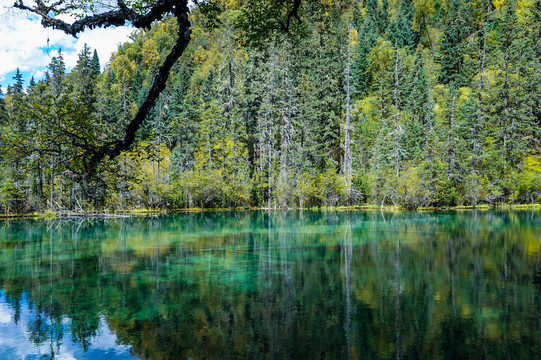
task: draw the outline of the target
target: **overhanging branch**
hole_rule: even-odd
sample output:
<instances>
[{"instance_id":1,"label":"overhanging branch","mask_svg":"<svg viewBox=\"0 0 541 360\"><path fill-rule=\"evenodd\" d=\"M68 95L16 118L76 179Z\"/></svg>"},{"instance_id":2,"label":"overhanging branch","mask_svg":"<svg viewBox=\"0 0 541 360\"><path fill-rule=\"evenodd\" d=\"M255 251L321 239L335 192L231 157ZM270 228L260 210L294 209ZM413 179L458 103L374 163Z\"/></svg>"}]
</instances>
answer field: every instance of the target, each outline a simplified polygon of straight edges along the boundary
<instances>
[{"instance_id":1,"label":"overhanging branch","mask_svg":"<svg viewBox=\"0 0 541 360\"><path fill-rule=\"evenodd\" d=\"M177 12L177 8L185 8L188 12L187 1L163 0L158 0L146 14L138 14L127 6L122 0L117 0L118 9L98 14L90 15L71 23L66 22L51 15L66 12L75 8L71 5L61 8L65 1L58 1L48 6L43 0L34 0L36 6L28 6L24 0L16 0L13 6L19 9L29 11L38 15L42 18L42 25L45 27L51 27L62 31L70 35L74 36L88 28L91 29L99 27L104 28L112 26L122 26L129 22L131 22L135 28L150 28L152 22L162 19L165 14Z\"/></svg>"},{"instance_id":2,"label":"overhanging branch","mask_svg":"<svg viewBox=\"0 0 541 360\"><path fill-rule=\"evenodd\" d=\"M154 106L157 99L161 92L165 89L166 83L172 67L185 50L190 40L190 23L188 19L188 10L186 6L185 11L180 10L176 15L179 26L178 38L175 45L163 63L154 79L152 86L144 102L139 108L137 113L130 123L127 125L123 139L108 144L99 148L97 152L92 156L89 162L89 176L93 173L97 165L106 157L112 159L121 154L121 152L129 150L134 142L138 130Z\"/></svg>"},{"instance_id":3,"label":"overhanging branch","mask_svg":"<svg viewBox=\"0 0 541 360\"><path fill-rule=\"evenodd\" d=\"M90 178L95 172L97 167L106 157L112 159L131 148L136 138L137 132L153 108L159 95L165 88L171 69L188 45L190 40L190 23L188 18L189 10L187 0L158 0L146 14L140 15L127 7L123 1L118 0L118 10L87 16L70 24L54 17L52 13L58 14L68 8L58 8L66 3L60 0L49 6L42 0L35 0L35 6L27 6L23 0L16 0L14 7L34 13L42 17L42 26L61 30L67 34L74 36L88 28L92 29L98 27L121 26L130 21L136 28L149 28L154 21L160 20L167 14L172 14L176 17L179 27L177 41L161 66L143 103L139 108L135 116L126 127L123 138L97 146L84 147L84 160L85 166L83 178Z\"/></svg>"}]
</instances>

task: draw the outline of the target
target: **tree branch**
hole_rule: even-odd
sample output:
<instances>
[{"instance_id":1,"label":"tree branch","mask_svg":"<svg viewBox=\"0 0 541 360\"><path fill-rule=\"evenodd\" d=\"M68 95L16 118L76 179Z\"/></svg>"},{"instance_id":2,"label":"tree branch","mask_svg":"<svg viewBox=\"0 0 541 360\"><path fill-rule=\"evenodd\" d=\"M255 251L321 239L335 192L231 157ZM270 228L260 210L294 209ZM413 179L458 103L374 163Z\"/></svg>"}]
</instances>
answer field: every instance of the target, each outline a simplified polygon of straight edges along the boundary
<instances>
[{"instance_id":1,"label":"tree branch","mask_svg":"<svg viewBox=\"0 0 541 360\"><path fill-rule=\"evenodd\" d=\"M99 27L104 28L112 26L122 26L129 22L131 22L135 28L150 28L152 22L162 19L164 15L176 12L176 8L185 8L188 12L187 1L163 0L158 0L154 6L145 14L141 15L126 6L122 0L117 0L118 9L98 14L86 16L81 19L71 23L56 18L50 13L63 13L74 8L72 5L64 8L59 8L65 1L58 1L49 6L42 0L34 0L36 6L29 6L25 4L24 0L16 0L13 6L19 9L29 11L38 15L42 18L42 25L45 27L50 27L61 30L67 34L74 36L88 28L93 29Z\"/></svg>"},{"instance_id":2,"label":"tree branch","mask_svg":"<svg viewBox=\"0 0 541 360\"><path fill-rule=\"evenodd\" d=\"M143 104L140 106L136 115L126 127L123 139L112 142L100 147L90 159L86 175L91 176L101 161L106 157L112 159L121 154L121 152L129 150L134 142L138 130L154 106L157 99L160 94L165 88L171 69L188 45L190 40L190 22L188 18L188 11L187 2L183 0L184 6L176 5L175 15L179 26L178 38L175 45L163 63L154 79L153 84Z\"/></svg>"},{"instance_id":3,"label":"tree branch","mask_svg":"<svg viewBox=\"0 0 541 360\"><path fill-rule=\"evenodd\" d=\"M118 9L94 15L87 16L70 24L54 17L51 13L59 14L65 12L68 8L58 9L66 2L59 0L49 6L42 0L34 0L36 5L32 7L26 5L23 0L16 0L14 7L34 13L42 17L42 26L61 30L67 34L74 36L88 28L92 29L98 27L120 26L124 25L129 21L137 28L149 28L154 21L160 20L167 14L172 13L176 18L179 26L177 42L166 58L154 79L153 84L145 100L138 110L135 116L126 127L123 138L115 141L109 142L99 146L82 146L85 172L79 180L89 179L94 175L97 167L107 156L111 160L132 147L138 131L154 106L159 95L165 88L171 69L188 45L190 40L190 22L188 18L189 10L187 0L158 0L146 14L140 15L126 6L122 0L118 0Z\"/></svg>"}]
</instances>

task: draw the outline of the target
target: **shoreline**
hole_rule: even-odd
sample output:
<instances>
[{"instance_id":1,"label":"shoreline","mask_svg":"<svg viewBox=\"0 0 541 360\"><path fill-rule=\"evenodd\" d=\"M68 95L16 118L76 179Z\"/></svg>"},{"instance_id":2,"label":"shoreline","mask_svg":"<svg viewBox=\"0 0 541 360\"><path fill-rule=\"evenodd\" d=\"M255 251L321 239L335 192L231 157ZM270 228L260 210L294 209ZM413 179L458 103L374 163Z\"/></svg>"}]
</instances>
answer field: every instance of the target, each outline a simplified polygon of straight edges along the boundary
<instances>
[{"instance_id":1,"label":"shoreline","mask_svg":"<svg viewBox=\"0 0 541 360\"><path fill-rule=\"evenodd\" d=\"M541 204L504 204L494 207L486 204L475 206L436 207L432 208L426 207L421 207L416 210L406 210L396 206L363 205L359 206L312 207L300 208L302 207L280 208L249 207L227 208L195 208L164 210L162 209L143 209L125 210L114 212L103 211L103 212L82 213L72 212L39 212L28 214L9 214L11 215L0 214L0 219L57 218L127 218L154 215L181 213L191 213L208 212L231 211L298 211L302 210L309 211L369 211L404 212L420 212L443 211L502 210L541 210Z\"/></svg>"}]
</instances>

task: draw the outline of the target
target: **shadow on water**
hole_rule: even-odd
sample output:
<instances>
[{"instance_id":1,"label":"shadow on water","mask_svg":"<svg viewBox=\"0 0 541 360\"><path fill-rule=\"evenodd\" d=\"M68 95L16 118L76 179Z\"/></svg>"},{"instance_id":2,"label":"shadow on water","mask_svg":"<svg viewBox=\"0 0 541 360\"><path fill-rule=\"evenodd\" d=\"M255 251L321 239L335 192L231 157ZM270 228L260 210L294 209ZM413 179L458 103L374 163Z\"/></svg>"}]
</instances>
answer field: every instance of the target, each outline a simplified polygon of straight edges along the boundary
<instances>
[{"instance_id":1,"label":"shadow on water","mask_svg":"<svg viewBox=\"0 0 541 360\"><path fill-rule=\"evenodd\" d=\"M105 359L410 359L541 359L541 290L538 277L541 270L541 216L527 212L455 212L411 213L287 211L275 212L244 211L176 214L144 218L114 219L0 220L0 359L70 358Z\"/></svg>"}]
</instances>

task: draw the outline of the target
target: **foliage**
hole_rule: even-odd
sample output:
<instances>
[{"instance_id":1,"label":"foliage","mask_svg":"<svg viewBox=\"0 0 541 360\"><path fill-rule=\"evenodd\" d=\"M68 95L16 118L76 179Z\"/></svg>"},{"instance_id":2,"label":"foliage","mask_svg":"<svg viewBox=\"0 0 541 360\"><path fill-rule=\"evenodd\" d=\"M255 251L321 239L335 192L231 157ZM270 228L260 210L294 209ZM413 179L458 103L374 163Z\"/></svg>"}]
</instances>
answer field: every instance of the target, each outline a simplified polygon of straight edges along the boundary
<instances>
[{"instance_id":1,"label":"foliage","mask_svg":"<svg viewBox=\"0 0 541 360\"><path fill-rule=\"evenodd\" d=\"M0 166L5 179L11 179L21 199L16 211L51 209L102 209L259 206L277 208L362 204L391 204L412 210L422 206L497 205L503 202L535 203L540 197L539 170L541 114L538 98L541 69L541 13L538 2L493 2L392 0L388 1L264 1L209 1L191 11L191 41L171 70L169 81L135 135L133 146L92 168L96 177L89 179L80 170L89 167L89 154L107 144L117 149L128 125L141 109L159 69L173 47L180 26L174 17L166 17L146 31L137 30L101 70L96 52L85 46L79 55L76 67L67 73L62 52L52 59L47 76L26 86L19 71L5 95L0 95ZM153 4L149 3L138 9L142 14Z\"/></svg>"}]
</instances>

